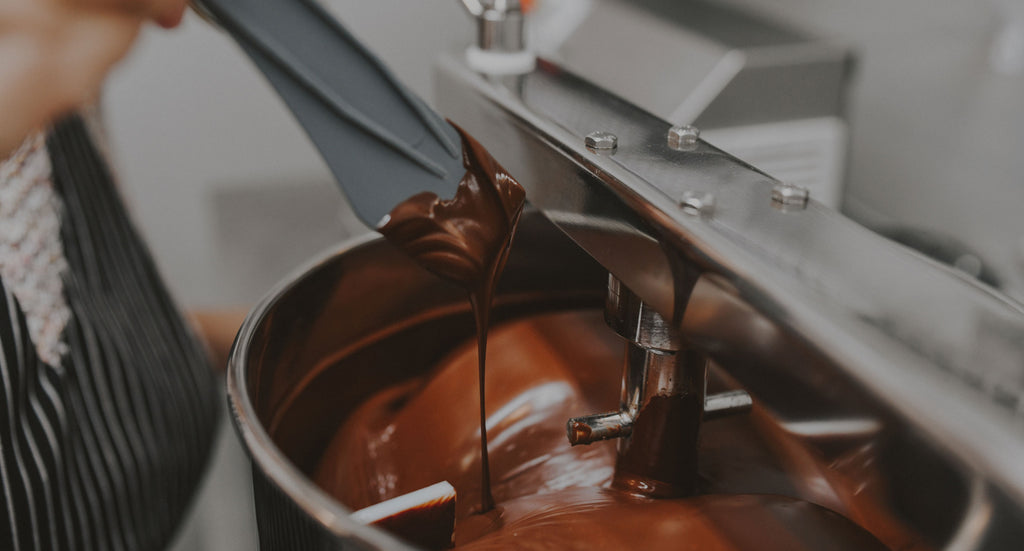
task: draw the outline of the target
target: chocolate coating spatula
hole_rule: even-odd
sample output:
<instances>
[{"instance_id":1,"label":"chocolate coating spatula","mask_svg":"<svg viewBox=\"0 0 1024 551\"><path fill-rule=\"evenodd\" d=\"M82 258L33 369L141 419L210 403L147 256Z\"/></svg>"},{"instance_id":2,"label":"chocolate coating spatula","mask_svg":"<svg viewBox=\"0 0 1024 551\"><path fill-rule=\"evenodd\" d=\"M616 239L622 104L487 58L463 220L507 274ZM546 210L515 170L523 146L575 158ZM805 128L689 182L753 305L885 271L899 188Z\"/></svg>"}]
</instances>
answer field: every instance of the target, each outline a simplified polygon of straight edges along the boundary
<instances>
[{"instance_id":1,"label":"chocolate coating spatula","mask_svg":"<svg viewBox=\"0 0 1024 551\"><path fill-rule=\"evenodd\" d=\"M463 173L460 138L453 127L398 81L374 55L314 0L194 0L192 5L226 31L236 40L270 81L315 144L359 217L372 228L395 206L418 192L430 191L445 199L453 197Z\"/></svg>"}]
</instances>

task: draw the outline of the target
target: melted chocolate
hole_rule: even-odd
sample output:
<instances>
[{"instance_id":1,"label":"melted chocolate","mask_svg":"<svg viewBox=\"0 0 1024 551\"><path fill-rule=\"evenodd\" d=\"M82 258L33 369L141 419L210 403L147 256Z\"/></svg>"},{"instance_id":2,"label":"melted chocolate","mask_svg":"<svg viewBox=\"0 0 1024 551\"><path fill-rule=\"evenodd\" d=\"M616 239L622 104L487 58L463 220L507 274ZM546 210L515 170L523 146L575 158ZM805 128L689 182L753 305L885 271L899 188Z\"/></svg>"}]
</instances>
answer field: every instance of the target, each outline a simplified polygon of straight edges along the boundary
<instances>
[{"instance_id":1,"label":"melted chocolate","mask_svg":"<svg viewBox=\"0 0 1024 551\"><path fill-rule=\"evenodd\" d=\"M600 315L565 313L544 316L529 322L499 325L491 331L486 386L494 497L501 503L536 492L552 493L570 487L600 486L611 479L615 460L614 446L569 446L565 441L564 420L583 411L610 409L618 400L614 382L619 377L621 348L616 338L601 338L606 329ZM476 389L466 383L474 378L478 367L474 342L466 342L451 352L429 376L375 395L359 407L336 434L320 462L315 478L319 485L349 507L357 510L447 479L456 489L457 537L470 527L466 522L487 524L485 519L472 518L481 495L478 423L474 415L465 415L477 407ZM585 373L575 374L582 365L589 366Z\"/></svg>"},{"instance_id":2,"label":"melted chocolate","mask_svg":"<svg viewBox=\"0 0 1024 551\"><path fill-rule=\"evenodd\" d=\"M444 200L430 192L419 193L395 207L377 228L387 239L402 249L425 268L465 288L469 293L477 328L480 453L481 461L481 513L495 508L491 488L485 408L485 371L487 340L491 305L494 289L506 262L512 239L525 202L525 191L477 141L456 126L463 143L463 163L467 171L460 182L454 199Z\"/></svg>"},{"instance_id":3,"label":"melted chocolate","mask_svg":"<svg viewBox=\"0 0 1024 551\"><path fill-rule=\"evenodd\" d=\"M698 443L704 408L706 385L706 361L700 354L685 350L672 353L654 353L630 344L627 349L628 363L641 362L653 368L649 375L657 378L658 393L648 397L640 407L632 424L630 436L619 441L619 454L612 487L638 495L655 498L670 498L690 496L697 492Z\"/></svg>"},{"instance_id":4,"label":"melted chocolate","mask_svg":"<svg viewBox=\"0 0 1024 551\"><path fill-rule=\"evenodd\" d=\"M696 443L704 407L703 394L686 394L682 395L658 395L651 397L638 414L633 424L632 433L618 460L613 486L629 492L650 497L683 496L692 495L696 492L695 475L698 471Z\"/></svg>"},{"instance_id":5,"label":"melted chocolate","mask_svg":"<svg viewBox=\"0 0 1024 551\"><path fill-rule=\"evenodd\" d=\"M581 412L608 410L617 406L621 367L621 341L605 326L599 312L572 312L542 315L493 328L487 387L496 509L487 515L474 515L467 501L479 496L477 421L464 413L475 406L476 393L465 385L477 369L473 343L463 343L428 376L370 398L335 436L317 471L317 483L347 506L359 508L447 479L457 490L455 543L468 549L509 548L564 549L658 548L676 548L681 541L692 542L697 549L782 549L791 541L802 542L793 549L928 549L883 506L884 487L866 459L858 459L856 469L834 468L780 427L766 412L756 407L750 414L712 421L703 425L699 458L700 473L697 497L651 500L608 489L617 463L614 441L570 448L564 438L564 420Z\"/></svg>"},{"instance_id":6,"label":"melted chocolate","mask_svg":"<svg viewBox=\"0 0 1024 551\"><path fill-rule=\"evenodd\" d=\"M803 550L870 551L888 549L878 539L842 516L821 506L789 497L766 495L724 495L702 496L685 499L657 499L635 498L623 493L592 488L570 490L554 494L532 496L503 504L504 527L457 548L466 551L521 549L593 551L631 549L698 549L702 551L799 551Z\"/></svg>"}]
</instances>

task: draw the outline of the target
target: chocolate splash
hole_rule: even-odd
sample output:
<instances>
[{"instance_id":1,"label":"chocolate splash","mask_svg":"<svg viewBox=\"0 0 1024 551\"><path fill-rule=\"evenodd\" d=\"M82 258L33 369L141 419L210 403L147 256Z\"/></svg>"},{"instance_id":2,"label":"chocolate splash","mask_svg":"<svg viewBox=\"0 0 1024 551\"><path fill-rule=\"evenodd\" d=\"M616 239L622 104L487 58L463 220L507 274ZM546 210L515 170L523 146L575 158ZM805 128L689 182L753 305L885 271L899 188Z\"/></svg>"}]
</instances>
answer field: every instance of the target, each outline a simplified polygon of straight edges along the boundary
<instances>
[{"instance_id":1,"label":"chocolate splash","mask_svg":"<svg viewBox=\"0 0 1024 551\"><path fill-rule=\"evenodd\" d=\"M482 145L453 123L462 138L463 164L467 171L460 182L454 199L444 200L430 192L420 193L398 205L379 224L378 229L388 240L402 249L426 269L465 288L468 292L475 318L478 338L478 372L482 491L481 513L493 509L486 428L485 399L485 370L487 339L492 298L495 286L505 264L513 235L525 202L525 191L487 151Z\"/></svg>"}]
</instances>

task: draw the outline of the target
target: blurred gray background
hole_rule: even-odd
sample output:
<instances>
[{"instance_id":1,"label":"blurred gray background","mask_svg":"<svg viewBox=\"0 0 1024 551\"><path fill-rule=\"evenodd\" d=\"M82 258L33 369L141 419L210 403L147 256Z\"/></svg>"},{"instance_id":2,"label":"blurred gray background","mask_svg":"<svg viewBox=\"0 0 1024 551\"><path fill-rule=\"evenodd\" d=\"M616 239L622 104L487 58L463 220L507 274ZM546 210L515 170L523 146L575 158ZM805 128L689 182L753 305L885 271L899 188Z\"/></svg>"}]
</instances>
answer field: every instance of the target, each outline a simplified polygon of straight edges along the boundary
<instances>
[{"instance_id":1,"label":"blurred gray background","mask_svg":"<svg viewBox=\"0 0 1024 551\"><path fill-rule=\"evenodd\" d=\"M146 31L136 51L116 72L107 89L103 104L113 156L124 194L174 293L185 307L246 307L311 255L365 229L352 218L315 151L255 70L226 37L192 15L176 32ZM858 60L849 99L850 147L841 209L856 220L875 228L901 228L956 241L992 269L1008 294L1024 298L1024 163L1024 2L1017 0L936 1L932 0L727 0L737 5L819 36L849 44ZM438 53L469 42L473 26L455 0L376 1L329 0L329 6L417 92L431 99L431 63ZM247 472L230 427L225 426L220 458L192 522L180 539L180 549L254 550Z\"/></svg>"}]
</instances>

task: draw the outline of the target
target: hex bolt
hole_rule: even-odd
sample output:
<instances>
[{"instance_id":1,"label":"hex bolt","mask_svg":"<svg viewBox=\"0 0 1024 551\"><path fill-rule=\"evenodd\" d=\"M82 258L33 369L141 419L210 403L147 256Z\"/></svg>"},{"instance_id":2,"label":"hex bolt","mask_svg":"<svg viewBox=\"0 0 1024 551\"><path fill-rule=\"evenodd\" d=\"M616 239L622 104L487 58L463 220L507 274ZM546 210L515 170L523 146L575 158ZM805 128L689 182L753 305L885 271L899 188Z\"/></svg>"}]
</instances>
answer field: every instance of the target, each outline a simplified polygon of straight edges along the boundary
<instances>
[{"instance_id":1,"label":"hex bolt","mask_svg":"<svg viewBox=\"0 0 1024 551\"><path fill-rule=\"evenodd\" d=\"M667 139L668 145L671 149L679 151L687 151L695 149L700 135L700 131L697 127L690 125L678 125L670 128L668 132Z\"/></svg>"},{"instance_id":2,"label":"hex bolt","mask_svg":"<svg viewBox=\"0 0 1024 551\"><path fill-rule=\"evenodd\" d=\"M694 216L709 216L713 214L715 207L715 199L712 193L696 191L686 191L683 195L680 201L680 205L687 214Z\"/></svg>"},{"instance_id":3,"label":"hex bolt","mask_svg":"<svg viewBox=\"0 0 1024 551\"><path fill-rule=\"evenodd\" d=\"M585 145L590 151L604 153L613 152L617 147L618 137L610 132L600 131L596 131L589 134L585 137Z\"/></svg>"},{"instance_id":4,"label":"hex bolt","mask_svg":"<svg viewBox=\"0 0 1024 551\"><path fill-rule=\"evenodd\" d=\"M773 206L781 207L785 210L793 209L798 211L807 207L810 193L807 188L793 184L781 182L777 182L773 187L771 195Z\"/></svg>"}]
</instances>

